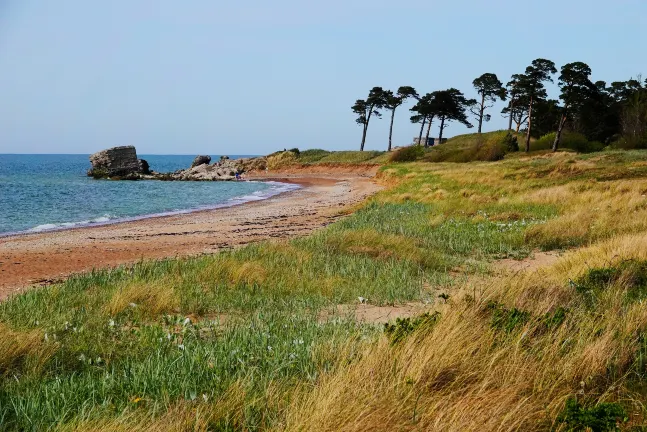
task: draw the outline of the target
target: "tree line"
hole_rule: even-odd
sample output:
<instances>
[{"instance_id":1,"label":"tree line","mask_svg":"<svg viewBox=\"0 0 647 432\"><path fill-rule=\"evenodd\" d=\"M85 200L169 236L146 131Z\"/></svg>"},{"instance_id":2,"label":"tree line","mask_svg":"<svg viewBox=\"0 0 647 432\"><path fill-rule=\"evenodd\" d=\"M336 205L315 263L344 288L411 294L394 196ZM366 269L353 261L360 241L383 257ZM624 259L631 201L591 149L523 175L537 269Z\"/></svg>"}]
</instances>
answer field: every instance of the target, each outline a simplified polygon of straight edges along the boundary
<instances>
[{"instance_id":1,"label":"tree line","mask_svg":"<svg viewBox=\"0 0 647 432\"><path fill-rule=\"evenodd\" d=\"M559 100L549 98L545 84L553 81L558 71L554 62L540 58L535 60L521 73L514 74L505 86L494 73L485 73L471 82L478 97L469 99L459 90L452 88L419 95L412 86L399 87L396 92L378 87L373 87L365 99L358 99L351 108L356 115L356 122L363 127L360 150L364 150L368 128L371 118L381 118L384 111L390 113L388 150L392 150L392 133L396 109L410 99L416 102L411 108L411 123L420 124L418 143L425 137L424 144L428 145L431 126L435 120L439 126L439 141L442 141L444 131L450 122L457 121L470 128L474 127L468 117L469 113L473 116L480 135L484 123L491 119L490 110L498 100L508 102L500 113L508 119L508 130L525 134L525 151L529 152L531 137L537 138L552 132L556 133L551 148L557 152L565 129L581 134L589 140L609 144L616 143L623 148L647 148L647 79L643 82L641 76L624 81L614 81L609 85L604 81L591 81L591 68L584 62L574 62L563 65L558 76Z\"/></svg>"}]
</instances>

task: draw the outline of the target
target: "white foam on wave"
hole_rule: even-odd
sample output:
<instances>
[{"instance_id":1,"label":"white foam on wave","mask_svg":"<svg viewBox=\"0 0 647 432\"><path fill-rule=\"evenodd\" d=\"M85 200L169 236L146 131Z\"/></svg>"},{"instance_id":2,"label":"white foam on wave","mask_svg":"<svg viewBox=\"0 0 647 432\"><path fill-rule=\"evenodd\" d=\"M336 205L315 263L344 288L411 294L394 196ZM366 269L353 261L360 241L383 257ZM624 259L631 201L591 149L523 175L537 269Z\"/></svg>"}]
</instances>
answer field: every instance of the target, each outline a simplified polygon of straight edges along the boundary
<instances>
[{"instance_id":1,"label":"white foam on wave","mask_svg":"<svg viewBox=\"0 0 647 432\"><path fill-rule=\"evenodd\" d=\"M41 232L75 228L90 226L104 225L112 223L125 222L157 217L171 216L196 212L200 211L231 207L249 202L259 201L267 199L283 193L300 189L301 185L272 181L246 181L249 183L259 183L271 186L264 190L255 191L246 195L230 198L225 202L217 204L188 209L181 209L170 211L131 217L122 217L106 214L95 219L76 222L70 222L43 224L24 231L4 233L0 233L0 237L17 234L37 233Z\"/></svg>"},{"instance_id":2,"label":"white foam on wave","mask_svg":"<svg viewBox=\"0 0 647 432\"><path fill-rule=\"evenodd\" d=\"M47 224L39 225L28 230L25 232L40 232L60 229L71 228L88 225L95 224L102 224L119 218L107 214L105 215L91 220L87 220L75 222L66 222L55 224Z\"/></svg>"}]
</instances>

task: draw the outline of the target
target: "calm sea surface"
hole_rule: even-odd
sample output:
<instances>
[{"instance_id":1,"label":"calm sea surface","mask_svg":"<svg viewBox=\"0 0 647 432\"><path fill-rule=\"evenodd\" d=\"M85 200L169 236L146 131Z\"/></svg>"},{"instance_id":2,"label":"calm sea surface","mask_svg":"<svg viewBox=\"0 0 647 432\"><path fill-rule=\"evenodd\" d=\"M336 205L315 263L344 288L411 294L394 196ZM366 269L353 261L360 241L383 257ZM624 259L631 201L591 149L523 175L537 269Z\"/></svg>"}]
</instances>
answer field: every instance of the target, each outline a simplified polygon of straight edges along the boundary
<instances>
[{"instance_id":1,"label":"calm sea surface","mask_svg":"<svg viewBox=\"0 0 647 432\"><path fill-rule=\"evenodd\" d=\"M265 198L296 187L296 186L270 182L186 182L93 180L85 175L90 166L88 155L12 155L0 154L0 235L28 231L34 232L134 219L158 215L180 213L202 209L222 207ZM160 172L168 172L189 167L194 156L139 155L150 163L151 169Z\"/></svg>"}]
</instances>

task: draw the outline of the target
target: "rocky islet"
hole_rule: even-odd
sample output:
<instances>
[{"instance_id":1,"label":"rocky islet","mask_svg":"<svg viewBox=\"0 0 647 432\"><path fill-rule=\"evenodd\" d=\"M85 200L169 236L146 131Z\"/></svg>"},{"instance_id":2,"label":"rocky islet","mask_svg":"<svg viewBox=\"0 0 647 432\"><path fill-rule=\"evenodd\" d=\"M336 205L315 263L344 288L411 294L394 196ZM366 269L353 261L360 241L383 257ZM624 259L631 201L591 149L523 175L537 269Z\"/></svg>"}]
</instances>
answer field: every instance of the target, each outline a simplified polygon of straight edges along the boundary
<instances>
[{"instance_id":1,"label":"rocky islet","mask_svg":"<svg viewBox=\"0 0 647 432\"><path fill-rule=\"evenodd\" d=\"M189 168L168 173L161 173L150 170L148 162L143 159L138 159L135 146L121 146L110 148L93 154L89 157L92 167L87 174L97 179L130 180L196 181L228 181L236 179L236 174L241 174L252 171L261 171L267 168L267 157L231 159L227 156L221 156L217 162L211 164L211 157L207 155L198 155Z\"/></svg>"}]
</instances>

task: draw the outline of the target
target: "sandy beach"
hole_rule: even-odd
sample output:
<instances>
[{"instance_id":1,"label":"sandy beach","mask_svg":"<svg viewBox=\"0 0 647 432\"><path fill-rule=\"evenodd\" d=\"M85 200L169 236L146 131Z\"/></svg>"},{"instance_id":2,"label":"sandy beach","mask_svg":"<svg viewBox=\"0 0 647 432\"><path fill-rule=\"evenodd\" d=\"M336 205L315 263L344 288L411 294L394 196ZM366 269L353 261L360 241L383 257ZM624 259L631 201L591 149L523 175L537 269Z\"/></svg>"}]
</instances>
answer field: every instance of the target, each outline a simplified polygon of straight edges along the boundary
<instances>
[{"instance_id":1,"label":"sandy beach","mask_svg":"<svg viewBox=\"0 0 647 432\"><path fill-rule=\"evenodd\" d=\"M51 283L75 273L136 262L140 260L204 254L272 238L284 238L305 235L334 221L343 215L347 209L381 188L372 179L377 168L334 169L327 166L316 169L296 170L259 175L249 175L248 179L281 181L300 184L303 188L264 200L226 208L105 225L0 238L0 300L29 287Z\"/></svg>"}]
</instances>

